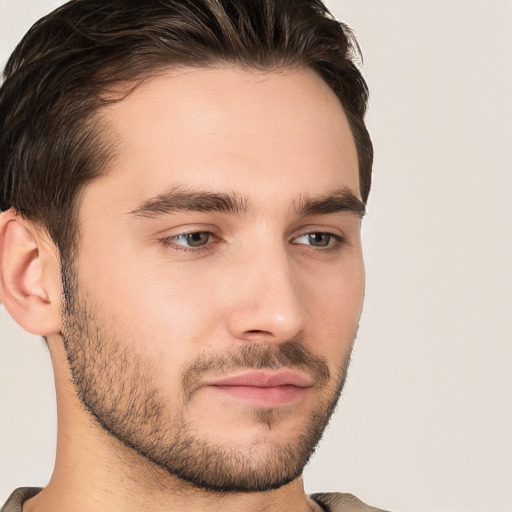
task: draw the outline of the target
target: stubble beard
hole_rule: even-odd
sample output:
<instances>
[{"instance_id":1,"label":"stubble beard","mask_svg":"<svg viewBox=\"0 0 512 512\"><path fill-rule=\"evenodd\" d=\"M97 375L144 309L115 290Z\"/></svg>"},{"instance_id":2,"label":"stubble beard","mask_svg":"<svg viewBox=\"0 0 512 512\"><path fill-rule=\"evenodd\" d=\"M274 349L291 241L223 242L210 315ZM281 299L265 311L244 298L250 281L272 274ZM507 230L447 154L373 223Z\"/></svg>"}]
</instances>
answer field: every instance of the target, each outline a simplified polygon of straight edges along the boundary
<instances>
[{"instance_id":1,"label":"stubble beard","mask_svg":"<svg viewBox=\"0 0 512 512\"><path fill-rule=\"evenodd\" d=\"M198 488L219 493L261 492L279 488L300 476L320 440L340 397L346 377L350 358L350 350L337 375L332 376L324 359L314 355L299 341L291 341L272 347L261 344L247 344L228 354L201 355L183 370L181 381L184 400L179 411L175 411L155 381L152 361L137 353L131 345L118 339L115 332L100 323L94 306L85 293L79 293L76 274L69 263L62 262L63 299L63 320L62 333L73 384L78 398L101 428L146 460L166 470L169 474ZM215 372L242 369L277 369L287 367L305 371L314 377L318 399L318 403L301 427L300 435L289 441L270 441L267 436L263 447L257 440L251 445L217 444L208 436L208 432L200 432L187 417L188 408L201 387L202 377ZM281 422L281 411L274 409L254 409L253 422L264 425L269 431Z\"/></svg>"}]
</instances>

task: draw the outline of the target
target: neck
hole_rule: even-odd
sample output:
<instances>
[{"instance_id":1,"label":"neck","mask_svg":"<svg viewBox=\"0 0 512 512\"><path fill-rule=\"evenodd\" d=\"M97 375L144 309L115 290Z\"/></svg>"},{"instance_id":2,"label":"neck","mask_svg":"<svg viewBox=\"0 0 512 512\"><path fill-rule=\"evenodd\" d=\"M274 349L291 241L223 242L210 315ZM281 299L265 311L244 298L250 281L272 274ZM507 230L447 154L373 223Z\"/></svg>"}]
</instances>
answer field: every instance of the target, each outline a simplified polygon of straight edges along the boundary
<instances>
[{"instance_id":1,"label":"neck","mask_svg":"<svg viewBox=\"0 0 512 512\"><path fill-rule=\"evenodd\" d=\"M72 510L78 510L86 512L106 512L115 511L132 512L144 510L174 512L172 511L191 512L238 511L259 512L282 512L292 510L299 512L320 510L305 494L301 477L278 489L264 492L222 494L199 489L170 475L165 471L149 462L141 461L139 455L129 452L125 447L124 452L114 448L105 456L98 455L98 444L91 447L87 441L71 453L68 442L58 448L58 456L51 481L43 491L27 503L23 512L62 512ZM72 433L67 440L76 437ZM120 442L114 440L113 445Z\"/></svg>"}]
</instances>

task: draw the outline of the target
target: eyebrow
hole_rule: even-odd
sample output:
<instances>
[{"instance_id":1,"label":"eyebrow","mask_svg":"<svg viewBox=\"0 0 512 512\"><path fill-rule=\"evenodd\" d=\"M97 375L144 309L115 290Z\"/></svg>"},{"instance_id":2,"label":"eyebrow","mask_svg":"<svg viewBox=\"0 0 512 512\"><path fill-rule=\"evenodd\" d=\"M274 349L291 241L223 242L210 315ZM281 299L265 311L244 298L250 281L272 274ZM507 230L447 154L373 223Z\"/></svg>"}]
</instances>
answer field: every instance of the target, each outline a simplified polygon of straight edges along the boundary
<instances>
[{"instance_id":1,"label":"eyebrow","mask_svg":"<svg viewBox=\"0 0 512 512\"><path fill-rule=\"evenodd\" d=\"M204 212L213 212L240 215L247 214L249 210L249 201L235 193L220 193L190 190L183 187L176 187L142 202L138 207L128 213L129 215L145 218L155 218L173 213L189 211ZM314 215L344 212L353 213L360 217L365 216L365 203L360 200L346 187L324 195L311 197L304 196L293 202L293 207L295 214L301 217Z\"/></svg>"},{"instance_id":2,"label":"eyebrow","mask_svg":"<svg viewBox=\"0 0 512 512\"><path fill-rule=\"evenodd\" d=\"M248 212L247 201L236 194L219 193L198 191L190 190L183 187L176 187L145 201L129 214L138 217L156 218L163 215L187 211L210 212L215 212L227 214L235 214L240 215Z\"/></svg>"},{"instance_id":3,"label":"eyebrow","mask_svg":"<svg viewBox=\"0 0 512 512\"><path fill-rule=\"evenodd\" d=\"M366 204L361 200L347 187L343 187L327 194L314 197L304 196L294 203L297 215L302 216L306 216L344 212L352 213L362 218L366 213Z\"/></svg>"}]
</instances>

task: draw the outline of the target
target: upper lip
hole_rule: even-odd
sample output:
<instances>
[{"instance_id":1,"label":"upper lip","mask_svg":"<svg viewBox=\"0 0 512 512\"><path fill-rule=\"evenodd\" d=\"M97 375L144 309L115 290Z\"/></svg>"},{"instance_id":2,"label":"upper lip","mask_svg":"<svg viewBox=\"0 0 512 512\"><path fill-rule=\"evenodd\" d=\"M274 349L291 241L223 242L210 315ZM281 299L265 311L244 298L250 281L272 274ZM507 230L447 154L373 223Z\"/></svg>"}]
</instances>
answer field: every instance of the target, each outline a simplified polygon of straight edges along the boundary
<instances>
[{"instance_id":1,"label":"upper lip","mask_svg":"<svg viewBox=\"0 0 512 512\"><path fill-rule=\"evenodd\" d=\"M306 375L294 371L288 370L270 371L255 370L216 379L207 384L211 386L242 386L265 387L273 387L289 385L304 388L313 386L313 379Z\"/></svg>"}]
</instances>

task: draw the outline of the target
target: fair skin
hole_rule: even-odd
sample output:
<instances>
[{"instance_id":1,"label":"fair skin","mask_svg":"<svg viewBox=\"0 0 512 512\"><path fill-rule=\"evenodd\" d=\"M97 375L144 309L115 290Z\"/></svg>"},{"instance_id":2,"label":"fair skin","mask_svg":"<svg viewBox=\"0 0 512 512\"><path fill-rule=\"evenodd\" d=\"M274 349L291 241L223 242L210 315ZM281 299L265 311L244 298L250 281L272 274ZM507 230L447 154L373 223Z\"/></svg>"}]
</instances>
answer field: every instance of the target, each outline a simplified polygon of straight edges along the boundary
<instances>
[{"instance_id":1,"label":"fair skin","mask_svg":"<svg viewBox=\"0 0 512 512\"><path fill-rule=\"evenodd\" d=\"M310 69L263 73L235 68L169 70L149 79L124 100L105 109L104 121L119 144L107 174L86 186L79 211L80 241L78 258L73 262L78 296L74 324L62 317L58 250L39 228L9 210L0 216L0 267L2 300L18 323L32 333L47 336L55 375L59 421L56 466L48 487L24 505L24 512L105 511L290 511L321 510L305 493L300 475L276 489L253 492L212 492L170 472L165 449L182 436L179 453L193 440L188 467L203 456L202 446L222 455L223 468L209 486L243 485L235 479L246 474L245 482L266 481L271 466L284 480L288 465L272 456L288 447L292 452L335 399L357 329L364 291L364 271L360 239L358 164L354 142L340 102L326 84ZM250 347L253 362L264 355L284 354L286 346L301 346L308 364L261 367L246 363ZM219 363L199 372L197 362Z\"/></svg>"}]
</instances>

